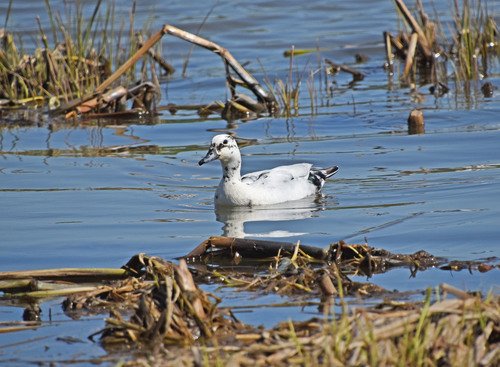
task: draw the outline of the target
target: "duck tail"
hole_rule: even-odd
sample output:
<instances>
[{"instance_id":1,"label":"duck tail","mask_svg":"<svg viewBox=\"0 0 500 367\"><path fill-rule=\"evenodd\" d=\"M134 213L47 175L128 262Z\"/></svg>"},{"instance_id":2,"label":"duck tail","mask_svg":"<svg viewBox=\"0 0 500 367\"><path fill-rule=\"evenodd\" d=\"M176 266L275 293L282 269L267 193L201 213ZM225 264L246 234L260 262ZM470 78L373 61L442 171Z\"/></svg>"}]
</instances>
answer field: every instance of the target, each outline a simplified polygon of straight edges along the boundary
<instances>
[{"instance_id":1,"label":"duck tail","mask_svg":"<svg viewBox=\"0 0 500 367\"><path fill-rule=\"evenodd\" d=\"M338 166L334 166L330 167L321 169L312 168L309 175L309 180L316 186L318 191L322 188L326 180L327 179L335 174L338 170Z\"/></svg>"}]
</instances>

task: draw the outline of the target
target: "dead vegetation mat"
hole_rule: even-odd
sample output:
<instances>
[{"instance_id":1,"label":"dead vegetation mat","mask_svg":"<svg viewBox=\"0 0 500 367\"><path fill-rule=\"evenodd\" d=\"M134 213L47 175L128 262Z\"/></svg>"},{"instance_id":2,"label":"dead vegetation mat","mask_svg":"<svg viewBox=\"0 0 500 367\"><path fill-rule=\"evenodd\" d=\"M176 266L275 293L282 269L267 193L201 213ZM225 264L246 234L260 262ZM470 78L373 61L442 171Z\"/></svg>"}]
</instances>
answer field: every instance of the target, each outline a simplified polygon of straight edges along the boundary
<instances>
[{"instance_id":1,"label":"dead vegetation mat","mask_svg":"<svg viewBox=\"0 0 500 367\"><path fill-rule=\"evenodd\" d=\"M454 267L423 252L411 255L396 255L364 245L333 244L328 250L317 252L315 248L281 245L275 255L248 265L241 256L249 246L260 248L268 255L271 247L260 241L211 237L176 264L142 254L136 255L123 267L131 277L109 283L90 292L69 296L64 303L65 312L74 318L86 313L110 312L104 329L89 337L98 342L111 354L126 360L125 366L186 365L276 366L303 365L420 365L424 366L479 365L497 365L500 357L500 298L492 295L469 294L444 284L435 294L430 291L422 302L400 302L388 300L373 307L349 308L343 297L350 295L364 296L387 295L387 291L373 284L352 282L348 276L369 268L373 274L389 264L393 266L440 265L446 270ZM245 325L238 320L229 308L219 306L220 298L199 288L197 283L211 281L249 291L280 294L292 297L299 295L319 298L318 307L325 316L302 322L283 322L270 329Z\"/></svg>"},{"instance_id":2,"label":"dead vegetation mat","mask_svg":"<svg viewBox=\"0 0 500 367\"><path fill-rule=\"evenodd\" d=\"M206 366L225 365L232 366L342 366L350 365L379 366L411 365L416 366L453 366L464 365L489 366L498 365L500 351L499 308L498 297L481 300L478 296L464 299L446 299L431 304L429 298L423 303L382 305L378 308L354 310L350 313L344 312L333 319L313 319L306 322L294 322L282 323L269 330L256 330L250 333L238 334L229 342L215 340L191 348L175 349L165 347L157 349L127 362L125 366L191 365Z\"/></svg>"},{"instance_id":3,"label":"dead vegetation mat","mask_svg":"<svg viewBox=\"0 0 500 367\"><path fill-rule=\"evenodd\" d=\"M292 243L223 237L210 237L176 263L142 254L135 255L120 269L49 269L0 273L0 302L20 302L27 304L25 322L0 326L0 333L13 332L42 326L38 304L41 299L66 296L63 307L65 313L72 318L105 313L109 315L102 330L88 337L101 344L108 353L104 360L121 361L127 366L183 365L280 366L299 365L303 366L384 365L445 366L466 365L491 366L500 363L500 297L490 294L468 293L445 284L432 291L428 290L423 300L408 302L405 294L386 290L370 282L353 282L352 275L363 275L368 278L396 267L406 267L412 275L431 267L452 271L498 271L498 258L481 261L448 261L423 251L408 255L394 253L362 244L334 243L326 249ZM273 327L258 327L241 323L229 307L220 307L221 299L197 286L208 283L259 294L274 294L285 296L294 306L307 304L318 307L320 316L304 322L284 322ZM359 309L348 305L346 301L375 296L379 305L362 303Z\"/></svg>"}]
</instances>

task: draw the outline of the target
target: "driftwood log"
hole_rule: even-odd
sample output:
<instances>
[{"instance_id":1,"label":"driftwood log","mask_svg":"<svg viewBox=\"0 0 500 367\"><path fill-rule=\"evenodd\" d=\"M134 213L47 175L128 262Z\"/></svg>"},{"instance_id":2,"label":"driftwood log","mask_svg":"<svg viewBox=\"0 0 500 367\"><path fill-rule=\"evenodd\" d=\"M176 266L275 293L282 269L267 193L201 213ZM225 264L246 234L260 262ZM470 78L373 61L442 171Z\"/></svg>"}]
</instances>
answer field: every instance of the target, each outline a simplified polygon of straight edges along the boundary
<instances>
[{"instance_id":1,"label":"driftwood log","mask_svg":"<svg viewBox=\"0 0 500 367\"><path fill-rule=\"evenodd\" d=\"M183 258L195 258L209 254L218 255L238 254L246 258L263 258L276 256L280 253L286 253L293 254L296 250L297 244L289 242L282 242L248 239L229 237L212 236L203 242L190 252ZM328 251L319 247L303 245L299 245L300 250L312 258L322 260L327 258Z\"/></svg>"}]
</instances>

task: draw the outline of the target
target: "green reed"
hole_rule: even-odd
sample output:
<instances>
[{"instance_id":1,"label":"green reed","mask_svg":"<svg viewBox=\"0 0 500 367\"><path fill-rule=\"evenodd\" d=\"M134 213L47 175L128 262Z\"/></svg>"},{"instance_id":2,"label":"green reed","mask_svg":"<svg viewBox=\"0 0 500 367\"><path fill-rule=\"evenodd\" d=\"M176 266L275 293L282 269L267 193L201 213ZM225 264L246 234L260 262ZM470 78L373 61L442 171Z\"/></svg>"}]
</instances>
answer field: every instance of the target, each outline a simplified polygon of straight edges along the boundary
<instances>
[{"instance_id":1,"label":"green reed","mask_svg":"<svg viewBox=\"0 0 500 367\"><path fill-rule=\"evenodd\" d=\"M478 0L462 0L461 7L458 0L455 0L453 10L454 28L451 41L452 47L452 61L454 65L455 76L459 80L479 79L488 73L488 60L490 55L497 55L500 50L500 45L498 41L498 27L493 17L488 12L487 6Z\"/></svg>"},{"instance_id":2,"label":"green reed","mask_svg":"<svg viewBox=\"0 0 500 367\"><path fill-rule=\"evenodd\" d=\"M35 18L38 25L37 44L34 50L27 50L22 47L24 41L22 35L9 32L8 22L14 2L11 0L5 18L5 32L0 39L0 98L9 100L12 105L20 105L27 104L44 105L48 102L51 107L57 107L60 103L89 94L110 75L112 70L122 61L130 57L138 47L133 26L135 13L131 10L128 33L123 22L117 30L115 27L115 11L114 4L98 0L89 12L81 2L66 4L63 9L54 10L49 1L45 0L46 10L49 26L46 30L39 18ZM134 81L135 72L131 72L125 76L124 84Z\"/></svg>"}]
</instances>

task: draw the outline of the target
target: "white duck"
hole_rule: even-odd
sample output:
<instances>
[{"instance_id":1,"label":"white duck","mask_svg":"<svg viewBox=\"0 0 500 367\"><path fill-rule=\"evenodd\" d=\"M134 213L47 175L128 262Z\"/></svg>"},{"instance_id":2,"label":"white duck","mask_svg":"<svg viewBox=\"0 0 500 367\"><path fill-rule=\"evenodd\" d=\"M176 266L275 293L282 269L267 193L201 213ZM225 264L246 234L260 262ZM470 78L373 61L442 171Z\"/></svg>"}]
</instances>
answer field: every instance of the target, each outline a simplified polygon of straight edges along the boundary
<instances>
[{"instance_id":1,"label":"white duck","mask_svg":"<svg viewBox=\"0 0 500 367\"><path fill-rule=\"evenodd\" d=\"M220 160L223 171L223 175L215 194L215 204L223 206L249 206L274 204L301 199L319 192L324 184L325 180L337 172L338 167L334 166L323 169L313 168L309 162L277 167L273 169L249 173L241 177L241 155L237 143L231 135L222 134L214 137L205 157L199 161L199 165L218 159Z\"/></svg>"}]
</instances>

